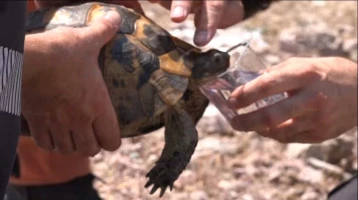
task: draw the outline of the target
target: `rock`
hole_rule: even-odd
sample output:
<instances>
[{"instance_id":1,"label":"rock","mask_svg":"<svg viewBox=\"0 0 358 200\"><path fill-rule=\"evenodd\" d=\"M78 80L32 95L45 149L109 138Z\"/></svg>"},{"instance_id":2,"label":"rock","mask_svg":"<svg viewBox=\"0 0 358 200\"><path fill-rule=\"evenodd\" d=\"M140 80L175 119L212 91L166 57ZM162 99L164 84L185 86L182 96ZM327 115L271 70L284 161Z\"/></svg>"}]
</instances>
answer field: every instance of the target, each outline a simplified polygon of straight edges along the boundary
<instances>
[{"instance_id":1,"label":"rock","mask_svg":"<svg viewBox=\"0 0 358 200\"><path fill-rule=\"evenodd\" d=\"M243 200L254 200L253 196L249 194L244 194L242 197Z\"/></svg>"},{"instance_id":2,"label":"rock","mask_svg":"<svg viewBox=\"0 0 358 200\"><path fill-rule=\"evenodd\" d=\"M197 178L197 177L196 173L191 170L187 170L189 169L185 170L184 170L175 183L175 187L178 188L185 188L186 186L190 186L194 184L196 182Z\"/></svg>"},{"instance_id":3,"label":"rock","mask_svg":"<svg viewBox=\"0 0 358 200\"><path fill-rule=\"evenodd\" d=\"M229 193L229 197L232 199L239 199L239 197L238 193L234 191L230 191Z\"/></svg>"},{"instance_id":4,"label":"rock","mask_svg":"<svg viewBox=\"0 0 358 200\"><path fill-rule=\"evenodd\" d=\"M305 154L311 145L312 144L304 144L296 143L292 143L287 145L287 148L285 153L288 158L292 159L301 157L304 153Z\"/></svg>"},{"instance_id":5,"label":"rock","mask_svg":"<svg viewBox=\"0 0 358 200\"><path fill-rule=\"evenodd\" d=\"M218 138L212 137L207 137L200 140L199 140L198 144L196 148L196 151L201 151L210 150L219 151L221 146L220 144L220 140Z\"/></svg>"},{"instance_id":6,"label":"rock","mask_svg":"<svg viewBox=\"0 0 358 200\"><path fill-rule=\"evenodd\" d=\"M320 195L317 193L311 190L307 191L302 195L300 199L303 200L315 200L319 199Z\"/></svg>"},{"instance_id":7,"label":"rock","mask_svg":"<svg viewBox=\"0 0 358 200\"><path fill-rule=\"evenodd\" d=\"M190 194L190 199L197 200L205 200L209 199L209 198L206 192L202 190L197 191L193 192Z\"/></svg>"},{"instance_id":8,"label":"rock","mask_svg":"<svg viewBox=\"0 0 358 200\"><path fill-rule=\"evenodd\" d=\"M325 6L327 2L319 0L313 0L312 3L314 6L321 7Z\"/></svg>"},{"instance_id":9,"label":"rock","mask_svg":"<svg viewBox=\"0 0 358 200\"><path fill-rule=\"evenodd\" d=\"M279 42L280 50L286 52L293 53L291 54L296 54L300 52L300 49L304 48L296 41L296 34L297 30L295 29L285 29L284 31L283 29L279 36Z\"/></svg>"},{"instance_id":10,"label":"rock","mask_svg":"<svg viewBox=\"0 0 358 200\"><path fill-rule=\"evenodd\" d=\"M234 184L231 182L226 180L222 180L218 183L218 187L223 190L228 191L226 190L230 190L234 188Z\"/></svg>"},{"instance_id":11,"label":"rock","mask_svg":"<svg viewBox=\"0 0 358 200\"><path fill-rule=\"evenodd\" d=\"M262 34L262 30L258 30L251 32L250 45L254 52L258 54L261 54L269 51L270 50L270 46L264 39Z\"/></svg>"},{"instance_id":12,"label":"rock","mask_svg":"<svg viewBox=\"0 0 358 200\"><path fill-rule=\"evenodd\" d=\"M280 61L281 63L281 61L280 57L275 55L269 54L267 56L266 54L263 58L265 62L266 62L268 66L266 67L268 67L278 64Z\"/></svg>"},{"instance_id":13,"label":"rock","mask_svg":"<svg viewBox=\"0 0 358 200\"><path fill-rule=\"evenodd\" d=\"M344 41L343 48L345 51L350 52L356 50L357 50L357 45L358 47L357 40L356 38L351 38L353 39L346 39L348 40Z\"/></svg>"},{"instance_id":14,"label":"rock","mask_svg":"<svg viewBox=\"0 0 358 200\"><path fill-rule=\"evenodd\" d=\"M335 164L339 164L342 158L344 158L352 156L353 154L352 147L353 149L354 142L349 138L343 136L338 138L329 140L317 145L311 145L307 150L305 157L313 157L324 161L330 163Z\"/></svg>"},{"instance_id":15,"label":"rock","mask_svg":"<svg viewBox=\"0 0 358 200\"><path fill-rule=\"evenodd\" d=\"M339 56L346 57L350 54L344 46L344 42L337 30L332 30L323 23L319 23L321 24L310 25L302 27L298 27L283 29L279 36L279 42L280 50L284 52L288 52L297 56L311 56L315 55L320 56ZM347 46L351 46L352 44L347 43Z\"/></svg>"},{"instance_id":16,"label":"rock","mask_svg":"<svg viewBox=\"0 0 358 200\"><path fill-rule=\"evenodd\" d=\"M208 137L201 139L198 143L197 148L196 146L196 151L200 152L201 151L210 151L219 152L223 154L235 155L240 149L240 145L234 141L222 141L218 138L214 137Z\"/></svg>"},{"instance_id":17,"label":"rock","mask_svg":"<svg viewBox=\"0 0 358 200\"><path fill-rule=\"evenodd\" d=\"M341 168L335 165L319 160L315 158L308 158L307 163L313 167L314 167L323 171L324 171L329 174L342 177L345 179L347 179L352 175L348 173L347 173Z\"/></svg>"},{"instance_id":18,"label":"rock","mask_svg":"<svg viewBox=\"0 0 358 200\"><path fill-rule=\"evenodd\" d=\"M169 199L174 200L188 200L188 195L185 193L174 193L172 194L171 194Z\"/></svg>"},{"instance_id":19,"label":"rock","mask_svg":"<svg viewBox=\"0 0 358 200\"><path fill-rule=\"evenodd\" d=\"M276 183L278 182L280 177L282 173L281 171L277 170L272 170L268 175L268 181L273 182L271 183Z\"/></svg>"},{"instance_id":20,"label":"rock","mask_svg":"<svg viewBox=\"0 0 358 200\"><path fill-rule=\"evenodd\" d=\"M239 26L234 26L236 27L230 27L229 29L225 30L217 30L217 33L210 43L209 43L205 49L213 48L217 48L224 51L233 46L239 43L248 39L252 36L252 32L248 32L248 31Z\"/></svg>"},{"instance_id":21,"label":"rock","mask_svg":"<svg viewBox=\"0 0 358 200\"><path fill-rule=\"evenodd\" d=\"M232 170L234 171L232 171L235 178L238 178L243 175L247 173L246 172L245 168L239 167L237 167Z\"/></svg>"},{"instance_id":22,"label":"rock","mask_svg":"<svg viewBox=\"0 0 358 200\"><path fill-rule=\"evenodd\" d=\"M150 155L147 160L148 162L152 163L156 162L159 158L158 159L158 155L154 154L150 154Z\"/></svg>"},{"instance_id":23,"label":"rock","mask_svg":"<svg viewBox=\"0 0 358 200\"><path fill-rule=\"evenodd\" d=\"M298 179L299 179L306 182L314 184L319 184L323 182L324 180L324 176L323 171L319 170L309 167L304 167L300 172L298 175Z\"/></svg>"},{"instance_id":24,"label":"rock","mask_svg":"<svg viewBox=\"0 0 358 200\"><path fill-rule=\"evenodd\" d=\"M353 155L352 147L353 149L354 141L350 137L346 137L343 135L341 137L329 140L324 142L320 144L288 144L286 154L287 158L307 158L311 157L319 159L329 163L335 164L339 164L343 158L347 158Z\"/></svg>"}]
</instances>

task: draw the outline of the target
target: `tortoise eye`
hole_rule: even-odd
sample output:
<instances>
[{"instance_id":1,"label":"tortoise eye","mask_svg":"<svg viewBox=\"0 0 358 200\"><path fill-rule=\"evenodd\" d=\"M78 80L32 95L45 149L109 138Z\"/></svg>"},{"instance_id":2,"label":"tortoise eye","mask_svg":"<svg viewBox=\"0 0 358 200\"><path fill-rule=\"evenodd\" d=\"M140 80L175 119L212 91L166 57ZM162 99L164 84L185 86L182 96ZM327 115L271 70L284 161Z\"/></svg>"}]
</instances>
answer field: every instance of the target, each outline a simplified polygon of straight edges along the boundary
<instances>
[{"instance_id":1,"label":"tortoise eye","mask_svg":"<svg viewBox=\"0 0 358 200\"><path fill-rule=\"evenodd\" d=\"M219 54L215 54L214 57L214 62L216 63L220 63L221 61L221 55Z\"/></svg>"}]
</instances>

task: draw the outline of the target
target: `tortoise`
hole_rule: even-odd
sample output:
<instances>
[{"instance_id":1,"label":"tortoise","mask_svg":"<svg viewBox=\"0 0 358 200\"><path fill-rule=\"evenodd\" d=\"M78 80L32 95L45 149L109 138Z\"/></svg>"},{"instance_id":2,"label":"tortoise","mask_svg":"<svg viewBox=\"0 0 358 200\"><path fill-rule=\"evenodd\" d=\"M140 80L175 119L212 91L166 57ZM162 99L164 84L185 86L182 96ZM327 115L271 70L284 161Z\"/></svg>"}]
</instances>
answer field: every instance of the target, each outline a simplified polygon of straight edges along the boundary
<instances>
[{"instance_id":1,"label":"tortoise","mask_svg":"<svg viewBox=\"0 0 358 200\"><path fill-rule=\"evenodd\" d=\"M42 9L29 13L27 23L27 33L40 32L53 29L60 26L81 27L88 25L95 18L103 15L110 10L115 10L120 14L121 18L120 30L102 49L98 59L99 65L119 121L121 134L122 137L132 137L146 134L165 126L165 146L159 159L151 170L146 175L149 179L145 186L146 188L153 184L150 194L161 188L160 195L161 197L169 185L171 191L174 182L186 167L190 160L198 141L198 133L195 126L204 113L209 101L200 91L199 86L216 75L228 69L230 58L229 53L213 49L203 52L198 48L171 35L164 29L151 20L131 9L118 5L94 2L77 4L53 8ZM28 128L23 128L23 132L29 132Z\"/></svg>"}]
</instances>

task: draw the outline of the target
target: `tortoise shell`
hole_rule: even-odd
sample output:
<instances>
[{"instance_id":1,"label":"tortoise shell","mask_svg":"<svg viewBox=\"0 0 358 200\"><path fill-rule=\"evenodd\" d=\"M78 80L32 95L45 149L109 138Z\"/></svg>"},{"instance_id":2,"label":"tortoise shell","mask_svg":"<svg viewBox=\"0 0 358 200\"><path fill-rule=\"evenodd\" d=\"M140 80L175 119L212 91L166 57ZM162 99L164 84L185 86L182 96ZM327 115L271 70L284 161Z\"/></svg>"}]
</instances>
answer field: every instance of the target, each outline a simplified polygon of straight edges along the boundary
<instances>
[{"instance_id":1,"label":"tortoise shell","mask_svg":"<svg viewBox=\"0 0 358 200\"><path fill-rule=\"evenodd\" d=\"M195 126L208 104L208 100L202 95L198 87L201 83L226 70L229 65L229 54L213 49L203 53L197 48L172 36L165 30L149 19L132 10L122 6L102 3L85 3L75 5L44 9L33 12L28 15L27 32L32 33L50 30L60 26L81 27L89 25L93 20L111 10L117 11L121 17L120 29L114 37L102 49L98 59L99 64L120 124L122 137L131 137L151 132L165 126L165 145L161 157L153 168L147 175L149 179L146 188L153 183L152 193L160 187L162 197L168 185L172 188L174 182L190 160L196 146L198 137Z\"/></svg>"}]
</instances>

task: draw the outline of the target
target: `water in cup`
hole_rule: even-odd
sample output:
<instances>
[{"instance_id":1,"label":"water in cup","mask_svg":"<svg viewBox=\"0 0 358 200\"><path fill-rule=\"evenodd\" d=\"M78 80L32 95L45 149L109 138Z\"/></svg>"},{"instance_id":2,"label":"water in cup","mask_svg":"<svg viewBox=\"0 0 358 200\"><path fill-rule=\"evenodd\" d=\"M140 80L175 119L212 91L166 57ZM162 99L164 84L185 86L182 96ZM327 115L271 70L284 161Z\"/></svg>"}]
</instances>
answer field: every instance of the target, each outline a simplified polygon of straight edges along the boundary
<instances>
[{"instance_id":1,"label":"water in cup","mask_svg":"<svg viewBox=\"0 0 358 200\"><path fill-rule=\"evenodd\" d=\"M258 101L251 105L242 109L234 110L228 106L228 102L227 101L232 92L238 87L256 78L262 74L262 70L266 69L266 67L249 46L249 41L245 41L237 48L237 52L239 55L237 59L229 69L208 82L207 82L200 87L201 92L209 99L228 120L232 119L235 116L242 113L246 113L272 104L277 102L285 98L287 96L284 94L280 94L274 95Z\"/></svg>"}]
</instances>

